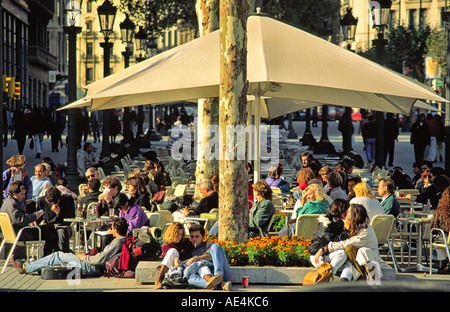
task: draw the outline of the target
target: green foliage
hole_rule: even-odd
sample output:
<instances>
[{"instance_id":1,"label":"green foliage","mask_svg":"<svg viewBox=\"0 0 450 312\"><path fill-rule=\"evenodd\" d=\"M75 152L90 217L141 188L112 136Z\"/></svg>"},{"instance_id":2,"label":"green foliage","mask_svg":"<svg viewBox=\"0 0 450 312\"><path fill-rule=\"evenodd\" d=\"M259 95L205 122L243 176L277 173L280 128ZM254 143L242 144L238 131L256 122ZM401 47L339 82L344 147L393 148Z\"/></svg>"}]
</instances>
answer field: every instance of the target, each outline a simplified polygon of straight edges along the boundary
<instances>
[{"instance_id":1,"label":"green foliage","mask_svg":"<svg viewBox=\"0 0 450 312\"><path fill-rule=\"evenodd\" d=\"M428 51L428 56L432 57L436 61L438 62L441 68L441 72L444 73L446 72L447 42L446 33L444 29L434 28L431 32L426 42L427 47Z\"/></svg>"},{"instance_id":2,"label":"green foliage","mask_svg":"<svg viewBox=\"0 0 450 312\"><path fill-rule=\"evenodd\" d=\"M340 27L338 15L339 15L340 4L340 0L256 0L256 7L260 7L263 13L264 13L283 22L299 28L303 30L320 36L323 26L323 22L327 21L329 26L333 29L334 32L339 31L339 27Z\"/></svg>"},{"instance_id":3,"label":"green foliage","mask_svg":"<svg viewBox=\"0 0 450 312\"><path fill-rule=\"evenodd\" d=\"M197 19L195 9L195 0L121 0L119 7L120 10L130 15L130 17L137 26L142 26L146 29L148 37L153 37L155 38L161 35L162 31L175 25L179 20L183 21L182 26L191 29L197 29Z\"/></svg>"},{"instance_id":4,"label":"green foliage","mask_svg":"<svg viewBox=\"0 0 450 312\"><path fill-rule=\"evenodd\" d=\"M387 66L395 71L402 72L403 66L405 66L410 70L409 74L423 83L425 77L424 74L424 60L427 53L427 38L430 36L431 30L429 26L421 27L417 29L413 27L398 26L390 30L388 36L388 45L385 53Z\"/></svg>"}]
</instances>

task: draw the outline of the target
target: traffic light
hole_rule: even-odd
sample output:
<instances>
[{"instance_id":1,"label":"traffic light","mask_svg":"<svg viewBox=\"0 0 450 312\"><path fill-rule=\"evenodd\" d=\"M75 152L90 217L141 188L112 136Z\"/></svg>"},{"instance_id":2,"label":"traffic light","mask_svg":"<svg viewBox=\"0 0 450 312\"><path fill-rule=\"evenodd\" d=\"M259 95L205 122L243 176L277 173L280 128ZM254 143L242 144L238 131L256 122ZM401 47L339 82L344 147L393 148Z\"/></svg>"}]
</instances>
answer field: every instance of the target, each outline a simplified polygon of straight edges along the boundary
<instances>
[{"instance_id":1,"label":"traffic light","mask_svg":"<svg viewBox=\"0 0 450 312\"><path fill-rule=\"evenodd\" d=\"M6 89L7 97L8 97L12 98L14 94L14 90L15 78L13 77L6 77Z\"/></svg>"},{"instance_id":2,"label":"traffic light","mask_svg":"<svg viewBox=\"0 0 450 312\"><path fill-rule=\"evenodd\" d=\"M21 83L19 82L15 82L14 87L14 99L16 100L20 100L21 94Z\"/></svg>"}]
</instances>

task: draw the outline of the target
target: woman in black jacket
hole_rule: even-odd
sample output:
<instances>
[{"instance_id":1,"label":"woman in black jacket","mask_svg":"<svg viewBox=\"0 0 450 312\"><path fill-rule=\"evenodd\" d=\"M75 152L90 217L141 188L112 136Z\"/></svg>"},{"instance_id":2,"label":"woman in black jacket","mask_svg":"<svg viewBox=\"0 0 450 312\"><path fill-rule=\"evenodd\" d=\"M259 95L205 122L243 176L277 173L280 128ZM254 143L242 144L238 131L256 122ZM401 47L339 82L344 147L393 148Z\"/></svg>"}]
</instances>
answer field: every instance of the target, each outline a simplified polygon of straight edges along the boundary
<instances>
[{"instance_id":1,"label":"woman in black jacket","mask_svg":"<svg viewBox=\"0 0 450 312\"><path fill-rule=\"evenodd\" d=\"M313 266L317 268L323 263L328 262L332 267L332 273L336 274L337 272L345 262L347 258L345 250L341 250L331 253L316 256L317 251L327 246L329 242L335 242L347 239L347 231L344 226L344 219L350 204L345 200L341 199L335 199L327 209L327 212L325 216L322 215L318 218L319 222L318 226L311 244L309 248L310 256L310 260ZM345 277L340 277L342 281Z\"/></svg>"}]
</instances>

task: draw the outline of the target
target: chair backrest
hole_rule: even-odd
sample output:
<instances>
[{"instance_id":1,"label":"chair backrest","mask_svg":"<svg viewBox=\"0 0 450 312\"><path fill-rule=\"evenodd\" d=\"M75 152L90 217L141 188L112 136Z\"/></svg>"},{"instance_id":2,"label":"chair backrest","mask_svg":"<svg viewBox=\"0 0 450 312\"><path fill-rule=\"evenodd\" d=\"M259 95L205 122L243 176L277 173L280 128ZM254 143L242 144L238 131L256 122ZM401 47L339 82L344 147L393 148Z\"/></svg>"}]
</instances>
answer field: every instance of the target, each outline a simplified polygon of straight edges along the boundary
<instances>
[{"instance_id":1,"label":"chair backrest","mask_svg":"<svg viewBox=\"0 0 450 312\"><path fill-rule=\"evenodd\" d=\"M303 237L305 239L313 239L315 233L317 229L318 223L318 217L322 214L303 214L298 216L296 222L295 235L299 237Z\"/></svg>"},{"instance_id":2,"label":"chair backrest","mask_svg":"<svg viewBox=\"0 0 450 312\"><path fill-rule=\"evenodd\" d=\"M271 226L274 220L276 214L275 213L271 216L267 229L267 231L270 232Z\"/></svg>"},{"instance_id":3,"label":"chair backrest","mask_svg":"<svg viewBox=\"0 0 450 312\"><path fill-rule=\"evenodd\" d=\"M99 173L99 177L101 181L102 180L106 178L106 176L104 172L103 168L99 167L97 169Z\"/></svg>"},{"instance_id":4,"label":"chair backrest","mask_svg":"<svg viewBox=\"0 0 450 312\"><path fill-rule=\"evenodd\" d=\"M184 185L178 184L176 187L175 192L174 190L174 195L177 197L181 197L185 195L186 191L186 185Z\"/></svg>"},{"instance_id":5,"label":"chair backrest","mask_svg":"<svg viewBox=\"0 0 450 312\"><path fill-rule=\"evenodd\" d=\"M282 193L280 188L278 187L271 187L273 195L274 194L280 194Z\"/></svg>"},{"instance_id":6,"label":"chair backrest","mask_svg":"<svg viewBox=\"0 0 450 312\"><path fill-rule=\"evenodd\" d=\"M9 214L4 212L0 212L0 225L5 241L9 243L13 243L16 239L16 234L12 224L11 221Z\"/></svg>"},{"instance_id":7,"label":"chair backrest","mask_svg":"<svg viewBox=\"0 0 450 312\"><path fill-rule=\"evenodd\" d=\"M163 228L166 223L170 223L173 222L173 218L171 212L167 210L159 210L155 212L159 214L160 214L159 227Z\"/></svg>"},{"instance_id":8,"label":"chair backrest","mask_svg":"<svg viewBox=\"0 0 450 312\"><path fill-rule=\"evenodd\" d=\"M219 209L217 208L212 208L209 213L214 214L214 213L217 214L219 213Z\"/></svg>"},{"instance_id":9,"label":"chair backrest","mask_svg":"<svg viewBox=\"0 0 450 312\"><path fill-rule=\"evenodd\" d=\"M81 183L80 185L79 183L78 192L79 190L79 195L82 195L83 194L84 196L83 191L86 187L87 189L87 184L85 183Z\"/></svg>"},{"instance_id":10,"label":"chair backrest","mask_svg":"<svg viewBox=\"0 0 450 312\"><path fill-rule=\"evenodd\" d=\"M147 212L146 214L149 219L150 228L151 227L155 227L159 226L159 222L161 218L161 214L159 213L151 213Z\"/></svg>"},{"instance_id":11,"label":"chair backrest","mask_svg":"<svg viewBox=\"0 0 450 312\"><path fill-rule=\"evenodd\" d=\"M383 244L387 241L389 240L395 220L395 216L387 214L389 215L375 215L371 220L370 224L374 230L376 234L378 241L379 244Z\"/></svg>"}]
</instances>

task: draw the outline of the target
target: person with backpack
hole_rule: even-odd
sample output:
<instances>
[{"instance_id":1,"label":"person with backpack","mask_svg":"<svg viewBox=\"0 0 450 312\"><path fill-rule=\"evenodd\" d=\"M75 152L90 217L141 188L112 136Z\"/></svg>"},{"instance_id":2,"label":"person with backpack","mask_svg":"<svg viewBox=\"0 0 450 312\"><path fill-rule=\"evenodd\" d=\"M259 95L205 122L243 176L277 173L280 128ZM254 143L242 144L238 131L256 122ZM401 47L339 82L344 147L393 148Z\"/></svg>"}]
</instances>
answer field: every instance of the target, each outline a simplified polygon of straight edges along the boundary
<instances>
[{"instance_id":1,"label":"person with backpack","mask_svg":"<svg viewBox=\"0 0 450 312\"><path fill-rule=\"evenodd\" d=\"M104 274L106 263L120 252L126 240L126 235L128 228L128 222L123 218L117 218L112 222L111 231L113 233L114 239L103 251L93 255L66 253L59 251L32 262L26 262L21 259L14 259L14 267L22 274L28 274L39 271L43 268L56 265L66 264L76 269L80 269L82 274L90 277L101 276Z\"/></svg>"}]
</instances>

